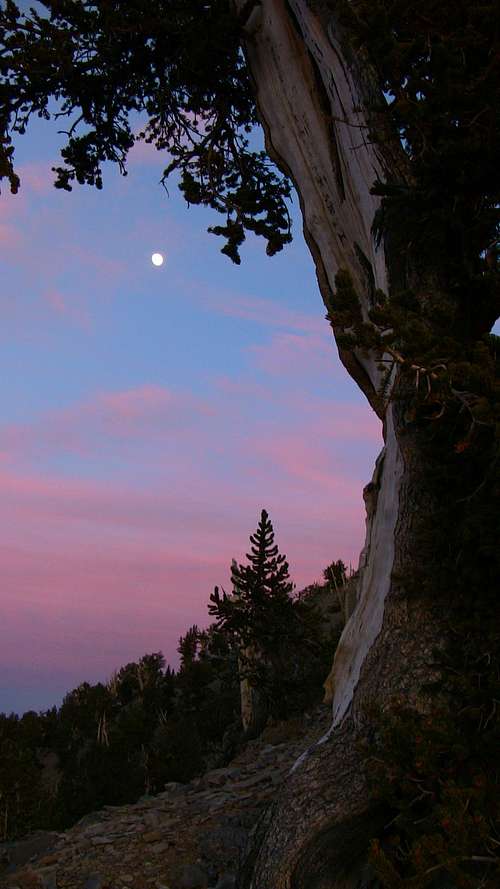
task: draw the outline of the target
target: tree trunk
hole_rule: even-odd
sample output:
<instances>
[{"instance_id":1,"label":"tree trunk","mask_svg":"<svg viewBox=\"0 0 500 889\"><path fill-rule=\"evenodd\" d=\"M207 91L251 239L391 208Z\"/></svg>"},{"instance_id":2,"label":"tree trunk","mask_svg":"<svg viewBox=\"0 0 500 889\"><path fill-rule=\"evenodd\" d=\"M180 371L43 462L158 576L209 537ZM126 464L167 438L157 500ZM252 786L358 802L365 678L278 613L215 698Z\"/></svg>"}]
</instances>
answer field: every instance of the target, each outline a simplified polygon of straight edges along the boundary
<instances>
[{"instance_id":1,"label":"tree trunk","mask_svg":"<svg viewBox=\"0 0 500 889\"><path fill-rule=\"evenodd\" d=\"M406 429L403 402L384 401L380 394L383 377L375 354L339 348L340 358L382 421L385 444L365 497L367 508L367 535L361 558L356 607L342 634L328 684L332 692L333 720L328 735L298 761L279 798L260 823L240 876L241 889L336 889L368 885L367 844L382 816L369 798L365 775L367 754L357 743L370 734L368 707L375 702L382 707L396 698L423 707L422 685L430 679L430 653L442 636L441 619L432 602L406 598L397 582L403 568L419 557L414 551L413 522L420 512L432 513L432 499L415 435ZM398 141L378 131L376 142L367 109L375 93L369 66L351 53L332 12L333 4L300 0L262 0L246 19L247 53L269 153L292 178L299 194L304 224L304 234L315 263L320 289L329 314L335 311L335 276L339 269L349 270L366 320L378 287L387 293L390 278L383 245L377 249L371 230L378 199L369 193L375 179L386 180L390 169L405 167ZM401 385L395 372L391 388ZM242 13L250 4L240 2Z\"/></svg>"},{"instance_id":2,"label":"tree trunk","mask_svg":"<svg viewBox=\"0 0 500 889\"><path fill-rule=\"evenodd\" d=\"M241 718L245 738L249 740L258 737L266 725L268 717L268 708L267 703L262 692L251 678L263 660L263 654L254 645L245 647L241 652L239 658L240 688Z\"/></svg>"}]
</instances>

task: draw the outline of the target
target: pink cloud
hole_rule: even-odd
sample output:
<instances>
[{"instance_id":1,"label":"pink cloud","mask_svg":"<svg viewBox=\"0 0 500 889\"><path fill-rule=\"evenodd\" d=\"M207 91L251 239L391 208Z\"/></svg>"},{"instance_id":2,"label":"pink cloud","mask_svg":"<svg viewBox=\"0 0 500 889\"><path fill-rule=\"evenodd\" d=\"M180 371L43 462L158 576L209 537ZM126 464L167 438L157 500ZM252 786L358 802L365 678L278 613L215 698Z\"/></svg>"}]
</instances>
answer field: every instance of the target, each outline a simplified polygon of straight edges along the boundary
<instances>
[{"instance_id":1,"label":"pink cloud","mask_svg":"<svg viewBox=\"0 0 500 889\"><path fill-rule=\"evenodd\" d=\"M50 170L50 165L32 163L22 165L16 169L22 183L18 192L14 196L3 182L0 200L0 218L12 221L24 216L29 210L33 196L41 196L50 193L53 189L53 175Z\"/></svg>"},{"instance_id":2,"label":"pink cloud","mask_svg":"<svg viewBox=\"0 0 500 889\"><path fill-rule=\"evenodd\" d=\"M164 439L174 428L179 436L181 428L190 429L198 415L209 415L213 410L209 404L186 393L178 393L154 384L145 384L128 390L98 393L92 397L65 408L48 411L29 423L7 424L0 428L0 447L7 452L28 456L46 451L52 453L63 452L84 455L100 452L111 446L116 447L116 442Z\"/></svg>"},{"instance_id":3,"label":"pink cloud","mask_svg":"<svg viewBox=\"0 0 500 889\"><path fill-rule=\"evenodd\" d=\"M41 194L45 194L49 193L53 190L55 175L50 168L55 164L48 163L32 163L24 164L19 167L18 172L21 182L21 193L25 190Z\"/></svg>"},{"instance_id":4,"label":"pink cloud","mask_svg":"<svg viewBox=\"0 0 500 889\"><path fill-rule=\"evenodd\" d=\"M47 213L50 203L49 196L57 196L53 185L54 175L51 171L51 163L30 163L19 166L17 170L21 183L18 193L14 195L4 186L0 199L0 229L4 226L11 229L12 245L17 249L23 247L29 242L30 255L37 250L38 241L44 241L44 235L50 228L47 224ZM37 230L37 237L26 238L26 234ZM52 209L52 215L57 216L56 212ZM3 241L0 236L0 246Z\"/></svg>"},{"instance_id":5,"label":"pink cloud","mask_svg":"<svg viewBox=\"0 0 500 889\"><path fill-rule=\"evenodd\" d=\"M303 380L304 376L323 374L331 377L341 375L331 358L335 345L333 339L326 329L319 329L313 333L303 332L299 333L281 332L275 334L269 342L249 347L249 351L259 368L269 374L276 375L299 375Z\"/></svg>"},{"instance_id":6,"label":"pink cloud","mask_svg":"<svg viewBox=\"0 0 500 889\"><path fill-rule=\"evenodd\" d=\"M2 547L0 553L5 571L2 587L2 623L0 629L0 662L3 676L7 668L15 674L15 684L20 683L16 668L25 665L28 656L31 665L46 675L52 671L66 678L66 690L84 680L106 680L114 669L148 651L163 649L172 663L177 661L176 642L189 623L207 623L208 577L222 568L222 564L211 565L201 560L197 562L149 548L140 553L129 554L126 548L87 546L87 552L67 544L51 551L33 552L26 548Z\"/></svg>"},{"instance_id":7,"label":"pink cloud","mask_svg":"<svg viewBox=\"0 0 500 889\"><path fill-rule=\"evenodd\" d=\"M331 501L332 496L337 510L341 501L352 517L360 514L360 480L345 465L345 458L342 453L346 442L345 427L342 431L333 421L330 427L326 429L319 424L304 425L303 429L291 428L278 429L272 424L263 424L252 437L244 443L247 454L259 457L259 471L272 489L273 485L272 478L279 480L288 479L288 485L299 483L301 490L309 490L311 497L320 497L322 501ZM348 436L352 436L352 430L347 426ZM342 464L340 470L338 466L340 460Z\"/></svg>"},{"instance_id":8,"label":"pink cloud","mask_svg":"<svg viewBox=\"0 0 500 889\"><path fill-rule=\"evenodd\" d=\"M304 425L304 433L320 441L328 440L332 443L349 443L353 441L381 448L383 443L382 438L382 424L376 415L362 403L337 402L319 398L305 394L300 395L291 393L286 396L286 402L290 412L296 411ZM369 464L365 470L370 471Z\"/></svg>"},{"instance_id":9,"label":"pink cloud","mask_svg":"<svg viewBox=\"0 0 500 889\"><path fill-rule=\"evenodd\" d=\"M89 405L91 411L100 406L111 414L119 418L129 420L137 420L152 412L162 411L176 401L175 397L171 391L161 386L152 384L146 384L135 388L123 391L102 393L97 396L93 405Z\"/></svg>"},{"instance_id":10,"label":"pink cloud","mask_svg":"<svg viewBox=\"0 0 500 889\"><path fill-rule=\"evenodd\" d=\"M273 327L281 327L302 332L318 333L324 326L316 316L310 316L304 313L293 310L289 310L281 304L265 299L232 294L221 297L209 297L204 301L209 303L210 307L223 314L248 320Z\"/></svg>"},{"instance_id":11,"label":"pink cloud","mask_svg":"<svg viewBox=\"0 0 500 889\"><path fill-rule=\"evenodd\" d=\"M248 454L240 456L243 483L235 488L234 479L203 475L199 485L188 465L177 467L177 485L163 484L161 474L155 473L156 483L148 488L6 470L0 471L0 510L2 578L1 590L0 663L3 673L14 670L25 663L27 655L42 675L64 678L66 690L84 680L105 680L114 668L149 651L162 649L170 662L176 663L176 641L191 623L208 624L207 599L215 583L227 586L231 557L243 560L261 508L267 508L273 519L280 549L287 554L298 589L315 579L333 557L356 562L362 536L363 514L359 482L332 472L328 451L306 436L305 441L277 435L263 443L248 440Z\"/></svg>"},{"instance_id":12,"label":"pink cloud","mask_svg":"<svg viewBox=\"0 0 500 889\"><path fill-rule=\"evenodd\" d=\"M232 291L225 291L221 289L213 290L204 282L195 283L191 281L182 281L183 290L204 307L220 314L254 322L264 326L275 327L296 331L300 333L321 334L327 327L327 323L316 314L312 315L289 308L271 299L259 297L253 294L248 296Z\"/></svg>"},{"instance_id":13,"label":"pink cloud","mask_svg":"<svg viewBox=\"0 0 500 889\"><path fill-rule=\"evenodd\" d=\"M225 396L232 396L239 399L244 398L259 399L269 401L275 397L268 387L261 384L253 383L241 378L231 378L227 376L221 376L214 379L214 387Z\"/></svg>"},{"instance_id":14,"label":"pink cloud","mask_svg":"<svg viewBox=\"0 0 500 889\"><path fill-rule=\"evenodd\" d=\"M87 307L77 304L77 298L69 296L55 289L51 289L42 292L42 300L49 305L56 314L61 317L69 320L81 329L88 331L91 326L90 316Z\"/></svg>"},{"instance_id":15,"label":"pink cloud","mask_svg":"<svg viewBox=\"0 0 500 889\"><path fill-rule=\"evenodd\" d=\"M186 427L191 428L199 415L210 415L214 411L209 402L200 399L187 392L174 391L162 386L153 384L144 384L124 391L99 393L93 398L64 412L61 416L62 423L72 427L84 425L88 428L89 421L113 434L138 436L146 439L155 432L161 434L174 428ZM95 435L97 430L90 427L90 431Z\"/></svg>"},{"instance_id":16,"label":"pink cloud","mask_svg":"<svg viewBox=\"0 0 500 889\"><path fill-rule=\"evenodd\" d=\"M98 272L101 278L113 282L121 279L129 268L126 261L109 256L99 242L94 239L90 231L78 231L78 209L81 209L86 195L77 193L69 197L53 188L54 175L49 171L50 164L28 164L20 167L21 187L18 194L2 193L0 203L0 248L3 242L14 249L14 255L7 257L21 267L27 275L31 273L38 283L43 279L50 287L59 273L66 268L73 269L79 264ZM26 248L30 253L23 253Z\"/></svg>"},{"instance_id":17,"label":"pink cloud","mask_svg":"<svg viewBox=\"0 0 500 889\"><path fill-rule=\"evenodd\" d=\"M24 472L62 455L88 459L97 454L102 472L109 460L110 478L140 478L140 484L167 485L172 495L199 503L223 496L216 487L224 484L226 497L236 478L241 489L274 490L276 475L282 494L288 478L339 490L345 480L353 480L358 489L349 488L349 493L358 508L363 477L359 477L359 463L365 454L367 461L381 446L380 424L363 405L340 404L295 393L276 398L268 391L253 387L247 390L244 379L237 381L217 380L211 398L200 399L189 392L174 391L162 386L147 384L116 392L103 392L61 409L48 411L29 423L7 424L0 428L0 451ZM252 400L260 401L269 415L269 419L251 409ZM126 505L119 508L116 520L121 523L126 510ZM101 517L107 514L106 505L100 504L97 511ZM135 508L122 521L137 513Z\"/></svg>"},{"instance_id":18,"label":"pink cloud","mask_svg":"<svg viewBox=\"0 0 500 889\"><path fill-rule=\"evenodd\" d=\"M182 614L189 603L207 604L207 592L222 574L226 574L231 552L239 542L239 535L224 509L208 508L208 504L185 503L178 492L133 489L123 485L81 481L3 471L0 475L2 510L2 604L22 607L32 602L44 602L49 613L64 607L66 612L80 611L83 597L89 601L98 596L100 612L111 614L118 609L130 610L135 606L126 598L133 594L136 607L158 613L166 608Z\"/></svg>"},{"instance_id":19,"label":"pink cloud","mask_svg":"<svg viewBox=\"0 0 500 889\"><path fill-rule=\"evenodd\" d=\"M23 237L20 231L12 225L2 223L0 226L0 249L12 250L13 249L19 249L23 242Z\"/></svg>"},{"instance_id":20,"label":"pink cloud","mask_svg":"<svg viewBox=\"0 0 500 889\"><path fill-rule=\"evenodd\" d=\"M48 291L42 295L43 297L56 312L60 314L65 314L68 310L66 298L60 293L56 291Z\"/></svg>"},{"instance_id":21,"label":"pink cloud","mask_svg":"<svg viewBox=\"0 0 500 889\"><path fill-rule=\"evenodd\" d=\"M23 218L27 205L27 200L19 194L14 196L4 187L0 196L0 254L5 262L11 265L18 260L26 246L27 241L25 227L23 223ZM5 291L5 278L2 284L2 291Z\"/></svg>"},{"instance_id":22,"label":"pink cloud","mask_svg":"<svg viewBox=\"0 0 500 889\"><path fill-rule=\"evenodd\" d=\"M204 607L214 582L226 582L231 557L244 558L250 532L254 528L261 507L266 506L274 515L280 546L290 555L294 576L300 581L311 581L330 554L324 531L332 522L332 493L342 505L342 527L347 535L360 526L359 491L354 483L332 481L325 489L323 473L312 473L312 480L323 485L322 503L314 491L291 484L285 503L277 485L269 484L263 504L258 493L249 497L242 493L232 504L219 480L213 480L211 491L201 492L199 503L183 503L182 491L138 491L129 487L2 472L0 478L2 501L2 604L44 602L49 612L81 610L82 602L98 597L101 612L111 614L118 608L131 610L140 590L141 608L157 614L168 606L189 618L188 603ZM286 457L285 472L310 482L295 462L305 455L294 446ZM300 507L301 529L287 519L288 506ZM316 542L313 551L302 535L309 528ZM323 559L318 561L317 550L322 551ZM217 495L225 505L218 506Z\"/></svg>"},{"instance_id":23,"label":"pink cloud","mask_svg":"<svg viewBox=\"0 0 500 889\"><path fill-rule=\"evenodd\" d=\"M161 648L172 663L176 661L176 641L191 623L208 624L207 599L215 583L228 587L231 557L243 561L261 509L267 508L273 520L278 544L289 559L292 576L299 589L316 578L334 557L356 564L363 538L364 512L361 493L367 467L380 446L380 426L361 405L347 405L295 393L279 396L243 378L217 380L206 398L149 382L118 391L100 392L71 405L45 412L30 422L0 427L0 534L2 563L0 657L4 672L26 661L26 652L41 674L65 677L66 689L84 680L103 680L122 663ZM84 455L73 476L67 468L52 469L66 455ZM252 402L261 400L265 413L253 412ZM103 479L93 475L93 454Z\"/></svg>"},{"instance_id":24,"label":"pink cloud","mask_svg":"<svg viewBox=\"0 0 500 889\"><path fill-rule=\"evenodd\" d=\"M85 527L127 537L147 534L148 538L162 538L167 527L170 544L188 558L192 543L185 543L195 534L202 550L224 554L242 538L234 517L243 525L256 517L261 507L274 502L276 515L286 515L289 503L307 521L334 524L339 521L339 509L342 502L341 521L359 529L351 538L356 549L363 517L361 490L364 479L349 462L349 443L361 430L374 452L379 444L378 429L362 425L366 414L353 408L348 415L324 418L324 406L296 403L297 414L286 422L251 421L240 429L241 436L236 440L225 433L221 423L238 424L236 412L224 418L216 411L207 415L211 420L200 443L195 426L183 436L166 464L164 458L164 437L150 450L153 418L159 416L162 424L184 399L160 387L146 386L125 392L105 394L46 418L39 427L11 427L3 452L11 455L10 469L0 474L3 508L9 517L5 533L9 534L13 516L23 537L38 539L43 528L48 541L61 530L75 542ZM129 468L140 466L142 448L146 447L147 460L152 463L150 481L143 479L138 489L131 488L129 482L83 482L15 469L14 457L33 455L37 465L42 441L50 456L57 448L74 452L103 451L103 430L110 429L121 437L136 439L138 450L130 459ZM115 444L109 454L112 464L123 458Z\"/></svg>"},{"instance_id":25,"label":"pink cloud","mask_svg":"<svg viewBox=\"0 0 500 889\"><path fill-rule=\"evenodd\" d=\"M111 281L115 282L123 278L128 274L129 268L126 262L114 259L100 251L90 248L81 246L73 241L68 247L65 254L64 259L73 262L76 260L86 268L90 267L98 271L99 275L101 281Z\"/></svg>"}]
</instances>

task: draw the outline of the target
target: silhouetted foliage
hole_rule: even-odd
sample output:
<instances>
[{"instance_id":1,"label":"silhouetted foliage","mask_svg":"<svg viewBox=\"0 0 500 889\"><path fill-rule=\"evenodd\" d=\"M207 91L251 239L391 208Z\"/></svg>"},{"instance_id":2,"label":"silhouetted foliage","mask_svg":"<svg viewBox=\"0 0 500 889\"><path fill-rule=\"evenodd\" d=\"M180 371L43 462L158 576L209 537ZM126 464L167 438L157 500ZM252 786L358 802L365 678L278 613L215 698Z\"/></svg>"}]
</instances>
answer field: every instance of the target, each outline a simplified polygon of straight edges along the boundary
<instances>
[{"instance_id":1,"label":"silhouetted foliage","mask_svg":"<svg viewBox=\"0 0 500 889\"><path fill-rule=\"evenodd\" d=\"M270 656L283 641L295 625L291 594L294 588L289 576L289 567L285 556L280 554L274 539L273 527L266 511L263 509L256 533L250 536L251 550L247 555L248 564L244 565L233 562L231 570L233 593L229 596L223 591L221 596L217 586L210 598L209 613L216 618L217 626L236 641L241 649L256 642L265 654Z\"/></svg>"},{"instance_id":2,"label":"silhouetted foliage","mask_svg":"<svg viewBox=\"0 0 500 889\"><path fill-rule=\"evenodd\" d=\"M151 653L118 669L106 684L83 683L66 695L61 706L42 713L27 712L23 717L0 715L0 839L13 839L38 828L64 829L92 810L108 805L120 805L136 801L141 795L161 792L168 781L189 781L204 770L227 762L241 736L239 688L241 661L236 623L230 633L216 622L203 631L193 624L179 640L180 666L176 673L167 665L161 652ZM297 628L290 660L290 678L266 676L266 688L275 702L274 713L278 716L305 709L319 694L332 657L332 640L322 640L319 624L305 596L298 609L289 597L292 587L285 558L278 554L267 515L263 512L262 529L253 540L254 567L249 574L243 566L233 566L233 579L246 587L254 621L244 622L245 632L265 625L258 608L265 610L267 645L275 645L274 662L282 640L290 641L286 621ZM262 600L251 595L251 579L259 578L267 594ZM296 670L302 656L308 669Z\"/></svg>"},{"instance_id":3,"label":"silhouetted foliage","mask_svg":"<svg viewBox=\"0 0 500 889\"><path fill-rule=\"evenodd\" d=\"M346 566L342 560L338 560L331 563L323 572L323 577L326 583L330 585L335 589L344 586L348 579Z\"/></svg>"},{"instance_id":4,"label":"silhouetted foliage","mask_svg":"<svg viewBox=\"0 0 500 889\"><path fill-rule=\"evenodd\" d=\"M186 671L194 664L198 656L201 639L201 635L197 625L193 625L179 641L177 650L180 656L180 667L181 671Z\"/></svg>"},{"instance_id":5,"label":"silhouetted foliage","mask_svg":"<svg viewBox=\"0 0 500 889\"><path fill-rule=\"evenodd\" d=\"M0 12L0 178L7 177L14 194L21 184L14 168L14 150L10 133L24 133L32 115L66 121L67 144L62 151L64 165L56 168L56 187L70 191L74 182L103 188L103 162L114 161L125 176L127 153L141 138L169 157L162 182L175 172L180 174L179 186L188 204L205 204L225 216L225 222L208 229L226 240L222 252L239 264L239 249L248 230L266 239L268 256L278 252L291 238L286 200L290 194L289 184L277 171L264 152L252 150L248 137L257 122L255 103L247 69L240 47L240 25L227 0L148 0L147 7L132 0L84 0L70 3L63 0L42 0L44 16L33 10L25 16L11 0L7 0ZM140 133L133 130L132 115L147 119Z\"/></svg>"},{"instance_id":6,"label":"silhouetted foliage","mask_svg":"<svg viewBox=\"0 0 500 889\"><path fill-rule=\"evenodd\" d=\"M40 769L36 754L37 747L40 740L40 727L36 724L38 720L32 718L34 714L28 714L21 719L12 713L9 717L0 713L0 839L23 834L34 828L43 814L44 803ZM26 731L26 721L30 722L29 731Z\"/></svg>"},{"instance_id":7,"label":"silhouetted foliage","mask_svg":"<svg viewBox=\"0 0 500 889\"><path fill-rule=\"evenodd\" d=\"M411 276L417 266L419 272L433 270L435 295L427 292L425 299L438 302L440 289L452 300L448 314L449 332L469 340L488 332L500 312L500 291L498 281L498 254L500 211L500 180L498 168L498 148L500 133L500 16L498 4L486 0L482 3L421 1L416 5L404 0L341 0L335 3L350 37L351 49L366 54L378 75L380 87L379 105L371 109L375 119L389 120L405 151L402 163L387 171L388 181L374 184L374 192L382 196L382 205L374 223L380 237L387 236L400 273ZM388 98L388 104L382 99L382 89Z\"/></svg>"},{"instance_id":8,"label":"silhouetted foliage","mask_svg":"<svg viewBox=\"0 0 500 889\"><path fill-rule=\"evenodd\" d=\"M332 639L321 639L320 620L318 614L306 599L292 598L294 585L290 579L288 562L275 543L273 526L266 511L262 510L257 530L250 538L251 545L246 564L238 564L233 560L231 569L232 593L220 592L217 586L210 597L209 612L216 620L216 626L238 651L239 679L246 679L259 690L268 714L283 719L296 709L302 709L315 699L328 670L325 666L325 658L331 658L333 653Z\"/></svg>"},{"instance_id":9,"label":"silhouetted foliage","mask_svg":"<svg viewBox=\"0 0 500 889\"><path fill-rule=\"evenodd\" d=\"M435 516L414 516L421 561L403 580L400 595L430 595L450 617L446 651L433 655L443 681L446 715L435 705L429 726L421 714L395 708L381 725L377 750L389 826L374 842L373 856L379 880L386 887L498 886L499 801L497 756L499 737L498 523L499 459L498 340L488 335L500 303L498 240L500 196L498 150L500 123L499 6L491 1L325 0L344 21L343 48L361 64L368 59L378 79L369 113L371 141L394 137L391 150L399 162L385 168L386 181L373 184L382 201L374 225L377 237L384 240L389 264L390 293L375 292L369 319L363 316L349 273L339 269L330 315L342 349L373 350L386 374L379 396L385 407L396 369L402 424L427 460L439 507ZM68 118L68 140L56 184L70 190L73 180L102 187L102 162L113 159L125 173L125 156L135 140L129 113L146 114L144 137L172 156L166 175L178 169L186 200L211 206L225 215L225 224L213 229L227 239L224 250L235 262L246 230L263 235L272 254L290 238L285 205L288 187L246 140L257 116L241 45L240 25L224 0L153 0L146 7L131 0L45 0L48 17L22 16L13 2L6 0L0 12L0 174L17 190L11 133L23 133L31 115L51 116L49 104L55 96L58 114ZM86 691L66 706L75 716L75 725L50 723L51 737L67 740L76 775L87 757L100 763L96 739L106 694ZM22 751L13 750L12 738L19 730L15 718L3 725L7 784L3 800L30 796L22 778ZM123 681L126 704L111 696L113 714L138 706L136 744L122 761L145 773L140 712L143 704L132 676ZM239 633L251 639L250 608L235 610L228 596L212 601L222 617L221 630L229 649ZM200 648L184 678L187 700L197 700L207 677ZM180 685L161 719L175 734L175 711L183 697ZM34 776L34 759L28 755L25 770ZM9 802L14 819L25 817Z\"/></svg>"}]
</instances>

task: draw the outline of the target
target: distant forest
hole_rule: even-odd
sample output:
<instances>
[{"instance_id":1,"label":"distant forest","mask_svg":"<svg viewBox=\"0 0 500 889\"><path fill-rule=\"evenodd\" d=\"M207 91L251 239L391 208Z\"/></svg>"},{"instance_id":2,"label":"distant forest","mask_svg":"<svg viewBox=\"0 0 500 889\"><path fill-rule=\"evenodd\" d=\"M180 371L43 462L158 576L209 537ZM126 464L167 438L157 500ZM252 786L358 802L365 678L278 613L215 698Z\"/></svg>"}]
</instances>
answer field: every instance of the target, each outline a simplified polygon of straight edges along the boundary
<instances>
[{"instance_id":1,"label":"distant forest","mask_svg":"<svg viewBox=\"0 0 500 889\"><path fill-rule=\"evenodd\" d=\"M0 714L0 841L16 839L36 829L64 829L101 806L133 803L142 796L161 792L167 782L187 782L207 769L224 765L253 734L241 725L240 684L245 677L258 691L265 708L264 722L287 720L319 702L343 623L340 591L348 580L343 562L335 561L323 571L323 580L297 593L290 580L288 564L275 545L271 521L264 510L244 566L232 563L230 593L216 589L210 597L209 611L214 620L205 631L193 625L179 640L180 667L176 671L166 664L162 652L151 653L118 669L106 683L84 683L66 695L61 706L41 713ZM245 656L247 651L260 652L257 661Z\"/></svg>"}]
</instances>

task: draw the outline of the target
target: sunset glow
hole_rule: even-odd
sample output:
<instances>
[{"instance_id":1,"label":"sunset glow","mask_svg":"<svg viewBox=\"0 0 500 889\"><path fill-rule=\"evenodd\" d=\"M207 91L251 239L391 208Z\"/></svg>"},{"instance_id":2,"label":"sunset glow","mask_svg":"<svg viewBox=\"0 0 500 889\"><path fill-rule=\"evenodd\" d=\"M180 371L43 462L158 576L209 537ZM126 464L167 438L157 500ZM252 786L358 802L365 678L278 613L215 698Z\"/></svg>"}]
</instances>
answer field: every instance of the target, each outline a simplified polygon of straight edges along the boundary
<instances>
[{"instance_id":1,"label":"sunset glow","mask_svg":"<svg viewBox=\"0 0 500 889\"><path fill-rule=\"evenodd\" d=\"M161 648L170 663L177 664L177 639L193 623L208 624L207 602L215 584L227 585L232 557L242 560L262 507L267 509L298 588L317 579L332 558L356 564L364 533L363 489L381 443L379 423L339 363L309 257L296 224L294 244L271 260L255 240L247 242L240 270L220 255L218 239L205 232L214 215L184 204L173 188L169 200L156 184L163 161L153 151L134 157L126 180L111 169L105 184L108 196L79 187L70 195L52 188L50 168L56 159L54 146L41 122L19 146L22 185L19 195L1 194L0 233L3 375L0 469L2 580L0 642L0 711L40 709L60 702L65 692L82 682L104 680L120 665ZM160 239L169 243L169 276L148 276L142 259Z\"/></svg>"}]
</instances>

